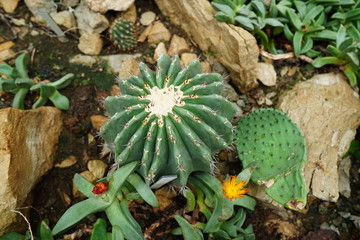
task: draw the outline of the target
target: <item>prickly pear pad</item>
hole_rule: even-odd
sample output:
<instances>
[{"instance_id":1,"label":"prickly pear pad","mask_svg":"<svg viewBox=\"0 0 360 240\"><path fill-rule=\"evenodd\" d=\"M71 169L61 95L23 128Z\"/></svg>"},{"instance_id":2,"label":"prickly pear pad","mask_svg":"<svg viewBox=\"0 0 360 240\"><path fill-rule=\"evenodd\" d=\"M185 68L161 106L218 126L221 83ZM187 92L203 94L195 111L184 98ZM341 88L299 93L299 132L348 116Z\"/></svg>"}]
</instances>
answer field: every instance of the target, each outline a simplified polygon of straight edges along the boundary
<instances>
[{"instance_id":1,"label":"prickly pear pad","mask_svg":"<svg viewBox=\"0 0 360 240\"><path fill-rule=\"evenodd\" d=\"M300 209L304 207L306 203L306 195L307 191L302 172L306 159L306 151L305 140L298 126L287 116L283 112L273 109L259 109L241 119L238 123L236 146L238 151L239 157L245 168L256 162L256 167L251 176L252 181L258 184L263 184L267 187L266 192L271 198L287 207L294 209Z\"/></svg>"},{"instance_id":2,"label":"prickly pear pad","mask_svg":"<svg viewBox=\"0 0 360 240\"><path fill-rule=\"evenodd\" d=\"M216 73L203 74L199 61L194 61L182 68L179 57L175 56L172 61L168 55L163 55L158 59L156 71L152 70L143 63L139 63L140 75L118 80L123 95L108 97L105 101L105 107L111 120L102 127L101 134L108 145L115 153L115 161L121 165L134 161L139 161L138 172L150 183L163 175L174 174L178 175L178 183L183 186L187 183L188 176L195 171L211 172L213 163L212 156L218 151L227 147L233 141L233 137L231 120L235 114L236 110L235 106L220 95L222 88L222 77Z\"/></svg>"}]
</instances>

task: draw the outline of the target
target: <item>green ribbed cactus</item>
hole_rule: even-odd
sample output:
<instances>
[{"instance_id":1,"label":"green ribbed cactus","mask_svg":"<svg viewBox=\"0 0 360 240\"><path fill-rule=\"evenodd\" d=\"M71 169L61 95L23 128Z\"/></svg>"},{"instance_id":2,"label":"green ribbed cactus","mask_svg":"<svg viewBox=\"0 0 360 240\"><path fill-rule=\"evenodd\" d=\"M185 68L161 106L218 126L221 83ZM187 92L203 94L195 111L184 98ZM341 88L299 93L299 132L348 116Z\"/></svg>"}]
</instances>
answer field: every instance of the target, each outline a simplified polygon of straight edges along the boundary
<instances>
[{"instance_id":1,"label":"green ribbed cactus","mask_svg":"<svg viewBox=\"0 0 360 240\"><path fill-rule=\"evenodd\" d=\"M140 75L118 80L123 95L108 97L105 101L105 107L111 120L102 127L101 134L105 141L115 154L115 161L121 165L133 161L139 161L138 172L150 183L160 176L171 174L177 174L180 185L184 186L191 172L197 171L212 172L212 156L218 151L227 147L233 140L232 125L230 121L234 116L236 109L233 104L229 102L220 95L222 88L222 78L218 73L202 74L201 64L197 61L193 61L186 67L182 69L178 55L172 61L168 55L162 55L157 62L157 70L153 71L143 63L139 63Z\"/></svg>"},{"instance_id":2,"label":"green ribbed cactus","mask_svg":"<svg viewBox=\"0 0 360 240\"><path fill-rule=\"evenodd\" d=\"M125 51L129 50L133 48L137 45L137 41L135 37L135 31L134 26L129 20L119 18L115 20L114 21L111 26L109 31L110 33L110 38L121 50L125 50Z\"/></svg>"},{"instance_id":3,"label":"green ribbed cactus","mask_svg":"<svg viewBox=\"0 0 360 240\"><path fill-rule=\"evenodd\" d=\"M306 159L306 151L305 140L298 126L287 116L283 112L273 109L259 109L241 119L238 123L236 148L244 167L248 167L255 162L256 166L250 178L257 184L263 184L268 188L264 191L274 200L291 209L298 210L304 208L306 204L306 197L307 191L303 176L303 170Z\"/></svg>"}]
</instances>

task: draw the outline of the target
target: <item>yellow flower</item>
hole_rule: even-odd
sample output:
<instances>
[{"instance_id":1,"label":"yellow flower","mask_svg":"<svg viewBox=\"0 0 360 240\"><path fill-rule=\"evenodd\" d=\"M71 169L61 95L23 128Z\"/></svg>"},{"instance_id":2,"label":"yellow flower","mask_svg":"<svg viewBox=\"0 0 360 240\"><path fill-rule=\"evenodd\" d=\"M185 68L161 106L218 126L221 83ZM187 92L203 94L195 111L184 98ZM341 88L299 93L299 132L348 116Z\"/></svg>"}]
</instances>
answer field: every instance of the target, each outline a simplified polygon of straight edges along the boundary
<instances>
[{"instance_id":1,"label":"yellow flower","mask_svg":"<svg viewBox=\"0 0 360 240\"><path fill-rule=\"evenodd\" d=\"M236 176L232 176L223 182L223 186L222 189L225 197L231 200L233 200L236 198L242 198L243 196L248 190L249 189L243 187L246 183L246 181L238 181L237 177Z\"/></svg>"}]
</instances>

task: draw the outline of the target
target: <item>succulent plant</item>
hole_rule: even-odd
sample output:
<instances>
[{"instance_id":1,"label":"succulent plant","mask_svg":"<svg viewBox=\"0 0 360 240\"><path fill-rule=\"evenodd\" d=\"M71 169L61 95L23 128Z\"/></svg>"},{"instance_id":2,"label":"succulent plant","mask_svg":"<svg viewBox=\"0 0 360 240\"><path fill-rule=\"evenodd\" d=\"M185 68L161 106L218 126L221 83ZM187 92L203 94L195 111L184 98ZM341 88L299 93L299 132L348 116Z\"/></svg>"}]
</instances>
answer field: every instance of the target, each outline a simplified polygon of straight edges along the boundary
<instances>
[{"instance_id":1,"label":"succulent plant","mask_svg":"<svg viewBox=\"0 0 360 240\"><path fill-rule=\"evenodd\" d=\"M143 63L139 63L140 75L118 80L123 96L110 96L105 101L105 107L110 117L110 121L103 126L100 132L105 141L115 154L115 160L120 166L126 163L134 161L139 161L139 172L149 184L161 175L177 175L177 183L183 186L187 183L188 176L195 171L212 172L212 156L220 150L226 148L233 139L232 126L231 122L236 110L235 106L220 95L222 88L222 78L218 73L203 74L200 61L192 61L182 69L178 55L172 61L168 55L162 55L157 62L157 70L153 71Z\"/></svg>"},{"instance_id":2,"label":"succulent plant","mask_svg":"<svg viewBox=\"0 0 360 240\"><path fill-rule=\"evenodd\" d=\"M224 240L227 239L255 239L252 226L251 224L245 228L242 226L246 217L245 209L254 210L256 202L252 197L245 195L240 196L232 200L228 199L224 189L227 181L222 185L219 179L207 173L199 173L192 173L189 179L189 185L191 185L190 189L185 189L182 193L186 198L187 202L185 210L187 217L194 216L192 213L195 209L203 214L206 219L193 217L189 223L186 219L179 215L174 216L180 227L173 230L172 234L180 235L182 234L185 240L206 239ZM248 183L252 170L253 169L247 168L231 179L235 178L241 182ZM236 186L232 190L237 191ZM224 195L222 190L224 190Z\"/></svg>"},{"instance_id":3,"label":"succulent plant","mask_svg":"<svg viewBox=\"0 0 360 240\"><path fill-rule=\"evenodd\" d=\"M272 199L285 206L291 209L298 210L305 207L307 191L302 172L306 161L306 153L305 140L298 126L287 116L283 112L273 109L259 109L241 119L238 123L236 147L238 151L239 157L245 168L255 163L256 165L251 176L251 180L258 184L263 184L267 187L265 191Z\"/></svg>"},{"instance_id":4,"label":"succulent plant","mask_svg":"<svg viewBox=\"0 0 360 240\"><path fill-rule=\"evenodd\" d=\"M131 22L125 19L119 18L115 20L114 21L111 26L109 31L110 33L110 39L117 44L117 45L121 50L125 50L125 51L129 50L133 48L137 45L137 41L134 35L135 35L135 31L134 26Z\"/></svg>"},{"instance_id":5,"label":"succulent plant","mask_svg":"<svg viewBox=\"0 0 360 240\"><path fill-rule=\"evenodd\" d=\"M24 53L19 56L16 59L14 68L6 64L0 64L0 91L9 92L15 94L14 101L13 99L12 107L22 109L24 109L24 101L26 96L29 91L30 87L34 84L33 80L29 78L26 66L27 62L27 55L28 54ZM7 77L6 78L2 77L1 78L1 74Z\"/></svg>"}]
</instances>

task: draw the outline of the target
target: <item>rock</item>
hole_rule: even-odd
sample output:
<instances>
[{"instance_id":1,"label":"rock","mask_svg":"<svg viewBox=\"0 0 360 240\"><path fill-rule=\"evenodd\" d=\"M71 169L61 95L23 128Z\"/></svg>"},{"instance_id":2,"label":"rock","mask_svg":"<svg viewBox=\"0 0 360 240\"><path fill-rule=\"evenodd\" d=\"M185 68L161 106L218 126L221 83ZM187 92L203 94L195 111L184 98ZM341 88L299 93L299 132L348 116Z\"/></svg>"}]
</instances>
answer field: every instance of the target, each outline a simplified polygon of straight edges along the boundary
<instances>
[{"instance_id":1,"label":"rock","mask_svg":"<svg viewBox=\"0 0 360 240\"><path fill-rule=\"evenodd\" d=\"M235 102L239 99L239 96L235 90L229 83L225 82L223 82L223 89L221 95L225 98L230 101Z\"/></svg>"},{"instance_id":2,"label":"rock","mask_svg":"<svg viewBox=\"0 0 360 240\"><path fill-rule=\"evenodd\" d=\"M85 178L85 179L91 183L95 183L96 179L96 177L89 171L83 171L85 172L81 172L80 175ZM75 185L74 183L74 179L73 178L73 182L72 193L74 198L81 197L85 197L78 189Z\"/></svg>"},{"instance_id":3,"label":"rock","mask_svg":"<svg viewBox=\"0 0 360 240\"><path fill-rule=\"evenodd\" d=\"M133 23L134 25L137 19L137 13L135 4L132 4L128 9L127 11L123 12L119 12L119 13L116 18L116 19L118 18L122 18L127 20Z\"/></svg>"},{"instance_id":4,"label":"rock","mask_svg":"<svg viewBox=\"0 0 360 240\"><path fill-rule=\"evenodd\" d=\"M273 65L268 63L260 62L257 65L256 72L257 70L257 79L261 81L265 86L275 86L276 84L276 73Z\"/></svg>"},{"instance_id":5,"label":"rock","mask_svg":"<svg viewBox=\"0 0 360 240\"><path fill-rule=\"evenodd\" d=\"M148 12L145 12L141 15L140 22L142 25L146 26L150 25L154 21L156 17L155 13L151 11L146 11Z\"/></svg>"},{"instance_id":6,"label":"rock","mask_svg":"<svg viewBox=\"0 0 360 240\"><path fill-rule=\"evenodd\" d=\"M169 189L167 186L165 186L155 191L155 194L159 204L159 208L155 208L154 206L154 212L157 212L158 210L162 211L172 204L173 202L173 198L176 197L177 194Z\"/></svg>"},{"instance_id":7,"label":"rock","mask_svg":"<svg viewBox=\"0 0 360 240\"><path fill-rule=\"evenodd\" d=\"M96 142L95 138L92 134L88 133L87 136L87 141L89 146L92 146L96 144Z\"/></svg>"},{"instance_id":8,"label":"rock","mask_svg":"<svg viewBox=\"0 0 360 240\"><path fill-rule=\"evenodd\" d=\"M299 82L289 91L279 97L277 108L287 113L292 120L297 123L305 136L308 156L307 162L304 170L305 180L311 194L322 200L336 202L339 196L339 183L338 164L342 162L342 157L348 149L350 143L354 138L357 129L360 123L360 101L358 97L341 74L332 74L326 74L316 75L311 79L304 82Z\"/></svg>"},{"instance_id":9,"label":"rock","mask_svg":"<svg viewBox=\"0 0 360 240\"><path fill-rule=\"evenodd\" d=\"M18 4L20 0L0 0L0 5L4 8L5 12L10 13L14 13L15 10L18 5Z\"/></svg>"},{"instance_id":10,"label":"rock","mask_svg":"<svg viewBox=\"0 0 360 240\"><path fill-rule=\"evenodd\" d=\"M90 56L78 54L71 58L70 58L69 62L75 64L82 65L90 67L96 63L97 62L97 58L93 56Z\"/></svg>"},{"instance_id":11,"label":"rock","mask_svg":"<svg viewBox=\"0 0 360 240\"><path fill-rule=\"evenodd\" d=\"M0 109L0 170L1 174L0 183L0 197L1 201L0 208L0 236L11 231L18 232L23 232L27 227L23 228L24 220L20 215L10 211L21 209L25 206L31 206L31 191L44 174L45 174L53 167L54 157L58 140L62 127L61 111L56 108L50 107L42 107L30 110L21 110L13 108Z\"/></svg>"},{"instance_id":12,"label":"rock","mask_svg":"<svg viewBox=\"0 0 360 240\"><path fill-rule=\"evenodd\" d=\"M105 117L101 115L92 115L90 118L91 123L93 128L97 130L98 131L99 131L102 125L107 121L108 121L108 118Z\"/></svg>"},{"instance_id":13,"label":"rock","mask_svg":"<svg viewBox=\"0 0 360 240\"><path fill-rule=\"evenodd\" d=\"M115 73L119 73L121 69L121 67L124 61L137 58L141 56L141 54L132 54L134 55L128 54L119 54L115 55L101 56L101 60L102 59L107 61L108 69L110 72ZM132 70L134 70L133 68Z\"/></svg>"},{"instance_id":14,"label":"rock","mask_svg":"<svg viewBox=\"0 0 360 240\"><path fill-rule=\"evenodd\" d=\"M174 34L171 40L170 45L168 50L168 54L171 56L177 55L181 56L180 55L185 52L189 52L190 50L189 44L187 42L184 38L177 36L179 35Z\"/></svg>"},{"instance_id":15,"label":"rock","mask_svg":"<svg viewBox=\"0 0 360 240\"><path fill-rule=\"evenodd\" d=\"M338 175L339 173L339 193L345 197L348 198L351 196L350 179L351 160L349 156L340 161L339 166Z\"/></svg>"},{"instance_id":16,"label":"rock","mask_svg":"<svg viewBox=\"0 0 360 240\"><path fill-rule=\"evenodd\" d=\"M43 21L42 17L39 14L39 12L44 12L49 13L49 14L57 11L57 6L54 1L55 0L25 0L25 3L29 9L35 17L37 21Z\"/></svg>"},{"instance_id":17,"label":"rock","mask_svg":"<svg viewBox=\"0 0 360 240\"><path fill-rule=\"evenodd\" d=\"M6 49L2 51L0 51L0 61L4 61L12 58L16 56L16 53L11 49Z\"/></svg>"},{"instance_id":18,"label":"rock","mask_svg":"<svg viewBox=\"0 0 360 240\"><path fill-rule=\"evenodd\" d=\"M225 76L229 75L229 73L226 69L219 61L215 61L212 66L214 72L218 73L223 76Z\"/></svg>"},{"instance_id":19,"label":"rock","mask_svg":"<svg viewBox=\"0 0 360 240\"><path fill-rule=\"evenodd\" d=\"M135 0L120 0L122 1L116 0L85 0L86 3L90 9L96 12L104 13L108 11L109 10L121 11L125 11L133 4Z\"/></svg>"},{"instance_id":20,"label":"rock","mask_svg":"<svg viewBox=\"0 0 360 240\"><path fill-rule=\"evenodd\" d=\"M164 43L162 42L160 42L157 46L154 52L154 57L153 57L156 62L160 56L164 54L167 54L167 51Z\"/></svg>"},{"instance_id":21,"label":"rock","mask_svg":"<svg viewBox=\"0 0 360 240\"><path fill-rule=\"evenodd\" d=\"M101 51L103 46L103 41L101 38L100 34L96 33L88 34L86 33L80 36L78 47L80 51L86 54L92 55L96 55L100 54Z\"/></svg>"},{"instance_id":22,"label":"rock","mask_svg":"<svg viewBox=\"0 0 360 240\"><path fill-rule=\"evenodd\" d=\"M135 75L138 76L139 74L139 70L138 65L139 65L138 61L133 58L130 58L130 59L123 61L120 68L119 74L119 78L127 78Z\"/></svg>"},{"instance_id":23,"label":"rock","mask_svg":"<svg viewBox=\"0 0 360 240\"><path fill-rule=\"evenodd\" d=\"M14 46L14 42L10 41L7 41L0 44L0 51L2 51L12 48Z\"/></svg>"},{"instance_id":24,"label":"rock","mask_svg":"<svg viewBox=\"0 0 360 240\"><path fill-rule=\"evenodd\" d=\"M55 164L55 167L62 168L66 168L74 165L74 163L75 165L77 161L75 156L70 156L68 157L61 162L62 163Z\"/></svg>"},{"instance_id":25,"label":"rock","mask_svg":"<svg viewBox=\"0 0 360 240\"><path fill-rule=\"evenodd\" d=\"M61 4L58 4L59 8L62 10L63 10L75 7L78 5L79 5L80 1L81 0L61 0Z\"/></svg>"},{"instance_id":26,"label":"rock","mask_svg":"<svg viewBox=\"0 0 360 240\"><path fill-rule=\"evenodd\" d=\"M192 53L182 53L181 56L181 62L183 66L189 65L187 64L195 60L198 60L198 58L196 54Z\"/></svg>"},{"instance_id":27,"label":"rock","mask_svg":"<svg viewBox=\"0 0 360 240\"><path fill-rule=\"evenodd\" d=\"M157 21L152 24L148 26L140 36L138 40L140 42L144 42L147 38L149 43L158 43L164 41L169 41L171 37L171 34L167 28L166 30L166 28L162 22L158 21Z\"/></svg>"},{"instance_id":28,"label":"rock","mask_svg":"<svg viewBox=\"0 0 360 240\"><path fill-rule=\"evenodd\" d=\"M111 96L117 96L121 95L121 91L118 85L116 84L112 86L110 93Z\"/></svg>"},{"instance_id":29,"label":"rock","mask_svg":"<svg viewBox=\"0 0 360 240\"><path fill-rule=\"evenodd\" d=\"M58 25L63 26L68 29L74 32L76 32L77 27L76 22L76 20L74 15L72 12L65 10L66 11L55 12L50 14L53 19Z\"/></svg>"},{"instance_id":30,"label":"rock","mask_svg":"<svg viewBox=\"0 0 360 240\"><path fill-rule=\"evenodd\" d=\"M100 160L90 160L87 165L88 170L93 174L96 179L100 179L104 177L105 172L108 167L108 165L102 161Z\"/></svg>"},{"instance_id":31,"label":"rock","mask_svg":"<svg viewBox=\"0 0 360 240\"><path fill-rule=\"evenodd\" d=\"M201 63L202 67L202 72L205 73L211 73L212 71L211 67L209 63L210 62L204 61L199 62Z\"/></svg>"},{"instance_id":32,"label":"rock","mask_svg":"<svg viewBox=\"0 0 360 240\"><path fill-rule=\"evenodd\" d=\"M75 14L77 21L77 25L81 34L86 33L100 33L102 32L109 27L109 23L107 19L104 15L95 12L88 8L86 4L85 5L84 0L80 3L80 4L75 10Z\"/></svg>"},{"instance_id":33,"label":"rock","mask_svg":"<svg viewBox=\"0 0 360 240\"><path fill-rule=\"evenodd\" d=\"M214 10L208 0L155 0L163 15L167 16L174 25L179 26L191 37L204 52L211 50L215 53L216 58L229 70L231 78L233 82L241 92L245 92L259 85L256 80L257 76L256 71L257 62L258 62L259 51L256 40L250 33L239 27L221 22L217 21L214 17Z\"/></svg>"}]
</instances>

